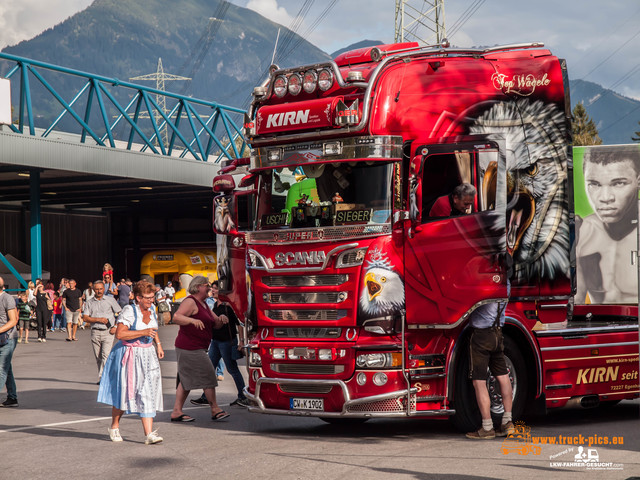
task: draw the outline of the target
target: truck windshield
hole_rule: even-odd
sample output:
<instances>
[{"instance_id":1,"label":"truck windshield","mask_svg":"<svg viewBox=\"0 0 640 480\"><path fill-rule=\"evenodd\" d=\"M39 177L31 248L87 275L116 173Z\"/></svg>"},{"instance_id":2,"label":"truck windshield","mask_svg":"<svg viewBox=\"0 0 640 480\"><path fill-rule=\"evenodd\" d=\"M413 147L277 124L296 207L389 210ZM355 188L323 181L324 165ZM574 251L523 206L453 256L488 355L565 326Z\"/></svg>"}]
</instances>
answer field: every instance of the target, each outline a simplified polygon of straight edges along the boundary
<instances>
[{"instance_id":1,"label":"truck windshield","mask_svg":"<svg viewBox=\"0 0 640 480\"><path fill-rule=\"evenodd\" d=\"M262 173L256 220L256 230L291 228L302 228L364 224L383 224L391 222L392 163L360 162L344 163L312 164L296 167L272 170Z\"/></svg>"}]
</instances>

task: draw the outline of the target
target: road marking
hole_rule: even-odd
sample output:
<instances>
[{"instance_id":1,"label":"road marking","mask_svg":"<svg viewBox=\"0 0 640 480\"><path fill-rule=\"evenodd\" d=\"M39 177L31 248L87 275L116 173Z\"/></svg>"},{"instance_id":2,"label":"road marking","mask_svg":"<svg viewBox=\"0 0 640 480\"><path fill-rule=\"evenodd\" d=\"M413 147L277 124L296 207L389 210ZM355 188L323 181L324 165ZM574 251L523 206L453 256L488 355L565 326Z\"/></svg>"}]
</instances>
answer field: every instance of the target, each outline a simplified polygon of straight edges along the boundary
<instances>
[{"instance_id":1,"label":"road marking","mask_svg":"<svg viewBox=\"0 0 640 480\"><path fill-rule=\"evenodd\" d=\"M99 421L111 420L111 416L106 417L97 417L86 419L63 422L54 423L38 425L26 426L1 430L0 429L0 434L6 433L10 433L34 429L43 428L48 428L55 427ZM126 418L133 417L137 417L137 414L129 414L127 415L122 416ZM201 407L186 407L182 410L188 410L197 409ZM156 412L161 413L170 412L170 410L165 410L161 411Z\"/></svg>"}]
</instances>

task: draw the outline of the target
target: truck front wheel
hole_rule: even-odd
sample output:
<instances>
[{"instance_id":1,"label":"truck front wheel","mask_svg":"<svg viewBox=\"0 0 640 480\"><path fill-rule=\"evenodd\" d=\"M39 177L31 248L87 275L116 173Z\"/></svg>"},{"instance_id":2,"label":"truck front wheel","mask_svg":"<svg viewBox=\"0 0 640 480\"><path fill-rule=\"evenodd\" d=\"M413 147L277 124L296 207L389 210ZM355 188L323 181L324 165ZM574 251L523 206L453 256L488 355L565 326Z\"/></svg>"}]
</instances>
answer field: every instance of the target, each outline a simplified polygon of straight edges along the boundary
<instances>
[{"instance_id":1,"label":"truck front wheel","mask_svg":"<svg viewBox=\"0 0 640 480\"><path fill-rule=\"evenodd\" d=\"M455 393L453 405L457 413L452 417L452 421L459 430L466 432L476 430L481 426L481 416L477 405L474 387L469 377L469 348L467 340L463 346L455 370L455 378L454 383ZM522 414L526 401L528 383L526 365L516 343L510 337L504 336L504 348L505 358L513 391L513 406L512 413L514 419L518 419ZM500 389L497 380L489 373L487 385L491 401L491 411L494 419L499 421L504 411Z\"/></svg>"}]
</instances>

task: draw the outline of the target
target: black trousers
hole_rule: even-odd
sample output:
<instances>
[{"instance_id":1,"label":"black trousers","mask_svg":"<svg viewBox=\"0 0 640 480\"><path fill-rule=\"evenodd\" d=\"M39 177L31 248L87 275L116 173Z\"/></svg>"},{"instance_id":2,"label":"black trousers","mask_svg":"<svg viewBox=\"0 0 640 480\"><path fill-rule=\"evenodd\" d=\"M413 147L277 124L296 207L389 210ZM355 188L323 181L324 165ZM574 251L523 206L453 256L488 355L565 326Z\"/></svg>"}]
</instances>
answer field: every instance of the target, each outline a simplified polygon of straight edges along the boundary
<instances>
[{"instance_id":1,"label":"black trousers","mask_svg":"<svg viewBox=\"0 0 640 480\"><path fill-rule=\"evenodd\" d=\"M38 334L38 338L46 338L47 325L51 323L51 314L52 312L47 309L38 309L37 307L36 312L37 328Z\"/></svg>"}]
</instances>

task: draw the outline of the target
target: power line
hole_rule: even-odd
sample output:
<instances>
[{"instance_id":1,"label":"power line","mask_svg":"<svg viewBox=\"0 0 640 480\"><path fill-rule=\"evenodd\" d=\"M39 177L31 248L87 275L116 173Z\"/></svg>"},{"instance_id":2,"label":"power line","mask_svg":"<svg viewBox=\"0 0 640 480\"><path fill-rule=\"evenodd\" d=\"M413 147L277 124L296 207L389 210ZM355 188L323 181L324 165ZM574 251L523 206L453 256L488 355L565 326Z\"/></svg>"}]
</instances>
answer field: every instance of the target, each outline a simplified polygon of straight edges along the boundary
<instances>
[{"instance_id":1,"label":"power line","mask_svg":"<svg viewBox=\"0 0 640 480\"><path fill-rule=\"evenodd\" d=\"M601 132L605 131L611 128L630 115L636 111L640 109L640 105L639 105L630 111L625 115L617 119L615 122L601 130L599 131Z\"/></svg>"},{"instance_id":2,"label":"power line","mask_svg":"<svg viewBox=\"0 0 640 480\"><path fill-rule=\"evenodd\" d=\"M470 6L465 10L448 31L449 38L453 37L457 32L477 11L485 2L485 0L474 0Z\"/></svg>"},{"instance_id":3,"label":"power line","mask_svg":"<svg viewBox=\"0 0 640 480\"><path fill-rule=\"evenodd\" d=\"M624 21L615 27L607 37L597 42L600 47L604 46L608 46L608 40L623 28L627 23L631 22L638 13L640 13L640 9L638 9L630 16ZM574 62L574 65L579 65L585 58L589 56L593 56L594 49L588 49L578 60Z\"/></svg>"},{"instance_id":4,"label":"power line","mask_svg":"<svg viewBox=\"0 0 640 480\"><path fill-rule=\"evenodd\" d=\"M584 76L581 79L583 80L605 63L632 40L639 35L640 35L640 30L639 30L633 35L625 42L612 52L602 61Z\"/></svg>"},{"instance_id":5,"label":"power line","mask_svg":"<svg viewBox=\"0 0 640 480\"><path fill-rule=\"evenodd\" d=\"M584 106L591 106L593 105L603 98L610 92L607 91L612 91L626 80L631 77L640 70L640 64L637 64L629 71L619 79L610 86L604 94L599 96L595 100Z\"/></svg>"}]
</instances>

